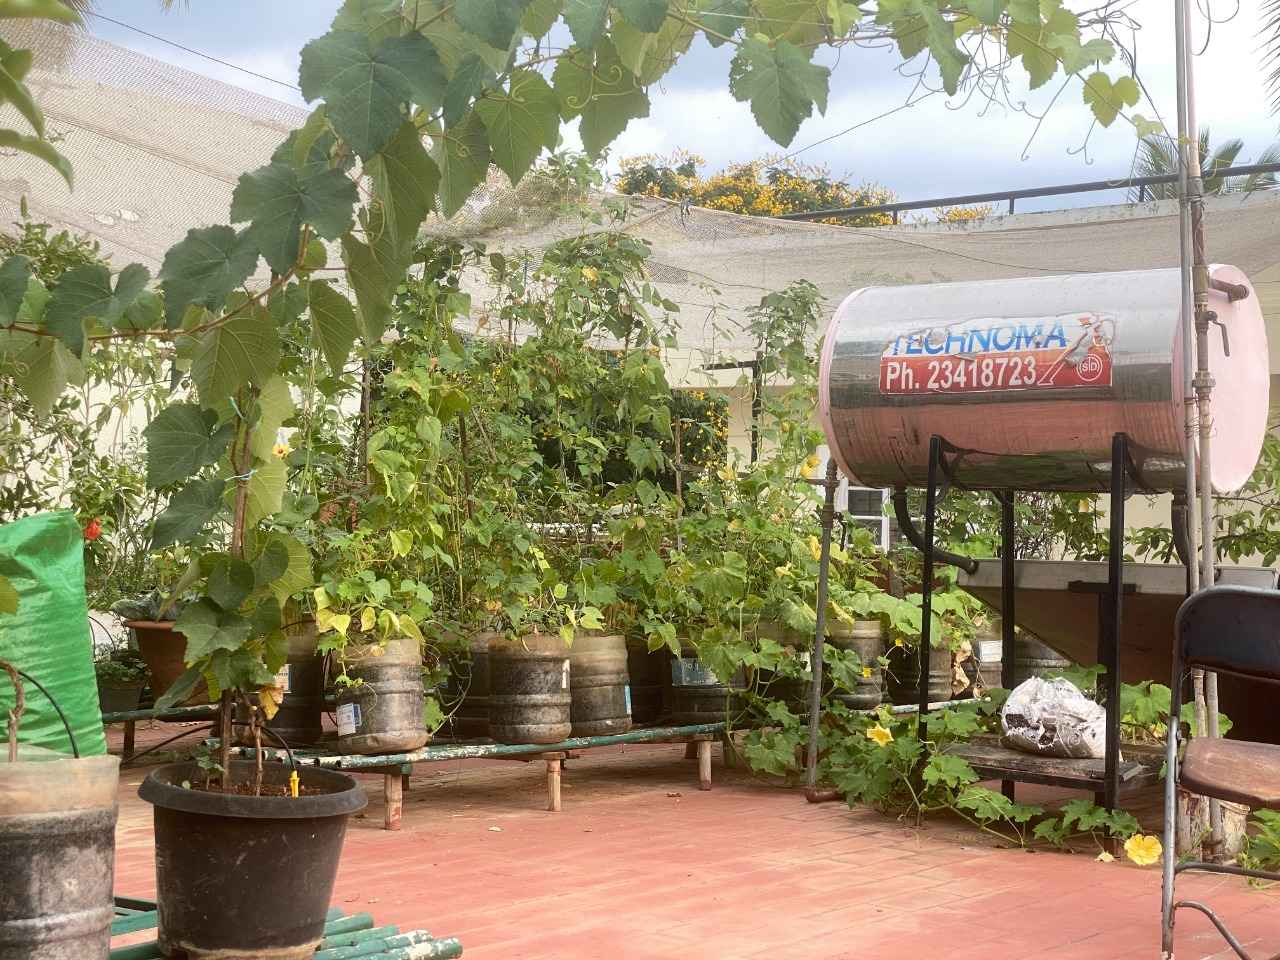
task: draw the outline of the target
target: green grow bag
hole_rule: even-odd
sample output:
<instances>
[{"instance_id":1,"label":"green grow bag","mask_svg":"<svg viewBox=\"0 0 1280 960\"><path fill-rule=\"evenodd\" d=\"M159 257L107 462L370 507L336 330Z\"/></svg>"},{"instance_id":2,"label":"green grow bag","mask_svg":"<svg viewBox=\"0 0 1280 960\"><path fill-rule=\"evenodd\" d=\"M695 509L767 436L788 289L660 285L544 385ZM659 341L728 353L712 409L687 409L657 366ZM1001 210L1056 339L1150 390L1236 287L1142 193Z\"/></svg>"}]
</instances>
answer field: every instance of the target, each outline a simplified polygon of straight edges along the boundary
<instances>
[{"instance_id":1,"label":"green grow bag","mask_svg":"<svg viewBox=\"0 0 1280 960\"><path fill-rule=\"evenodd\" d=\"M99 708L84 580L83 533L71 511L34 515L0 527L0 574L7 577L18 595L18 611L12 615L0 614L0 656L38 681L63 710L82 756L104 755L107 749ZM26 705L19 732L20 742L69 754L71 749L64 727L49 699L30 682L24 682ZM6 676L0 684L0 718L6 717L14 702L14 692Z\"/></svg>"}]
</instances>

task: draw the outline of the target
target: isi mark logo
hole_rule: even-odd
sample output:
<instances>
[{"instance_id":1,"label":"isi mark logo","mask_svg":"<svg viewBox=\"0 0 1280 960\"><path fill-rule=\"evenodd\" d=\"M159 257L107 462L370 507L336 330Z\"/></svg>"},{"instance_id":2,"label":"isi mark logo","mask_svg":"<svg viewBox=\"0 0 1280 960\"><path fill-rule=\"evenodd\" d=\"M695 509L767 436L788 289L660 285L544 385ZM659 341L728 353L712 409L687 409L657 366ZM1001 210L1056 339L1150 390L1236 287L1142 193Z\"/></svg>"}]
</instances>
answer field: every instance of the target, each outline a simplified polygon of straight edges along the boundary
<instances>
[{"instance_id":1,"label":"isi mark logo","mask_svg":"<svg viewBox=\"0 0 1280 960\"><path fill-rule=\"evenodd\" d=\"M885 346L880 363L880 393L888 395L1000 392L1111 386L1112 378L1112 346L1115 328L1115 316L1090 312L1039 318L991 318L922 328L899 336Z\"/></svg>"}]
</instances>

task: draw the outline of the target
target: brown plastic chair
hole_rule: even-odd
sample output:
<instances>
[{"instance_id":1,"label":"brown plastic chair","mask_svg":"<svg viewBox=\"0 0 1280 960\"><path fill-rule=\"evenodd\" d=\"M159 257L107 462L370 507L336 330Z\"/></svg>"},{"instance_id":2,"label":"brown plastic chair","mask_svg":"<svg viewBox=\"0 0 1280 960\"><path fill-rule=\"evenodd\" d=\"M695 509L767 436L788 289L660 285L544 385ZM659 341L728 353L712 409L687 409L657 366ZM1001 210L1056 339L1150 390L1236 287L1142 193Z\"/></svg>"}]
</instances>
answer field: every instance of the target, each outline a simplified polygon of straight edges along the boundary
<instances>
[{"instance_id":1,"label":"brown plastic chair","mask_svg":"<svg viewBox=\"0 0 1280 960\"><path fill-rule=\"evenodd\" d=\"M1196 861L1178 863L1174 852L1177 809L1176 793L1179 785L1199 795L1244 804L1253 809L1280 810L1280 745L1199 737L1189 740L1179 759L1180 723L1170 722L1167 741L1162 913L1162 958L1172 960L1174 919L1178 909L1187 908L1206 914L1240 960L1253 960L1212 908L1196 900L1175 900L1175 880L1182 872L1192 870L1280 881L1280 873L1245 869L1237 866ZM1176 617L1170 718L1180 716L1183 686L1192 667L1280 683L1280 591L1226 586L1209 588L1192 595L1181 606Z\"/></svg>"}]
</instances>

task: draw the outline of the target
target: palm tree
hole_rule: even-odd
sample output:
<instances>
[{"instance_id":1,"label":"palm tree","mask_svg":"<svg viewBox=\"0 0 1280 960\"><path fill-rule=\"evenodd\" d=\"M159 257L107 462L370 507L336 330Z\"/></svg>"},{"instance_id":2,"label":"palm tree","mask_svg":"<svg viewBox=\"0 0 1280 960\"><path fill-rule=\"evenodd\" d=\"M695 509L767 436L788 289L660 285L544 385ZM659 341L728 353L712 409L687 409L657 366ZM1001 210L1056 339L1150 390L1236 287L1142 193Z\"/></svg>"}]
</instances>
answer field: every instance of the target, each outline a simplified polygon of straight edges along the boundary
<instances>
[{"instance_id":1,"label":"palm tree","mask_svg":"<svg viewBox=\"0 0 1280 960\"><path fill-rule=\"evenodd\" d=\"M1210 149L1210 130L1206 127L1200 129L1198 149L1206 196L1280 188L1280 177L1274 172L1225 177L1217 173L1234 165L1244 147L1243 141L1237 138L1227 140ZM1141 140L1134 170L1134 177L1177 175L1179 168L1179 160L1176 142L1164 136L1148 136ZM1172 199L1178 196L1178 184L1174 182L1129 189L1129 201L1143 199ZM1280 163L1280 141L1268 146L1259 156L1256 164ZM1268 0L1275 3L1280 17L1280 0Z\"/></svg>"}]
</instances>

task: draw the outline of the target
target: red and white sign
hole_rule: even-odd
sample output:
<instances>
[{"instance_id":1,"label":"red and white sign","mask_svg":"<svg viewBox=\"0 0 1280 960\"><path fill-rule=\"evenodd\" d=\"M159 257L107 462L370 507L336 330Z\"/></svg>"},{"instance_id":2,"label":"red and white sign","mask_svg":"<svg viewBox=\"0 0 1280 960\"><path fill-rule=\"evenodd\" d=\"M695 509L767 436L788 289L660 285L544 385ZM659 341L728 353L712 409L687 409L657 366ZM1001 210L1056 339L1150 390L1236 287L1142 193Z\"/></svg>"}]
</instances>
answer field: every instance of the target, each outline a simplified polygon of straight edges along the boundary
<instances>
[{"instance_id":1,"label":"red and white sign","mask_svg":"<svg viewBox=\"0 0 1280 960\"><path fill-rule=\"evenodd\" d=\"M1021 319L1004 318L963 322L948 326L927 328L900 336L887 345L880 362L880 393L891 395L931 393L975 393L1111 386L1112 380L1111 344L1114 336L1114 317L1095 314L1074 314L1065 316Z\"/></svg>"}]
</instances>

